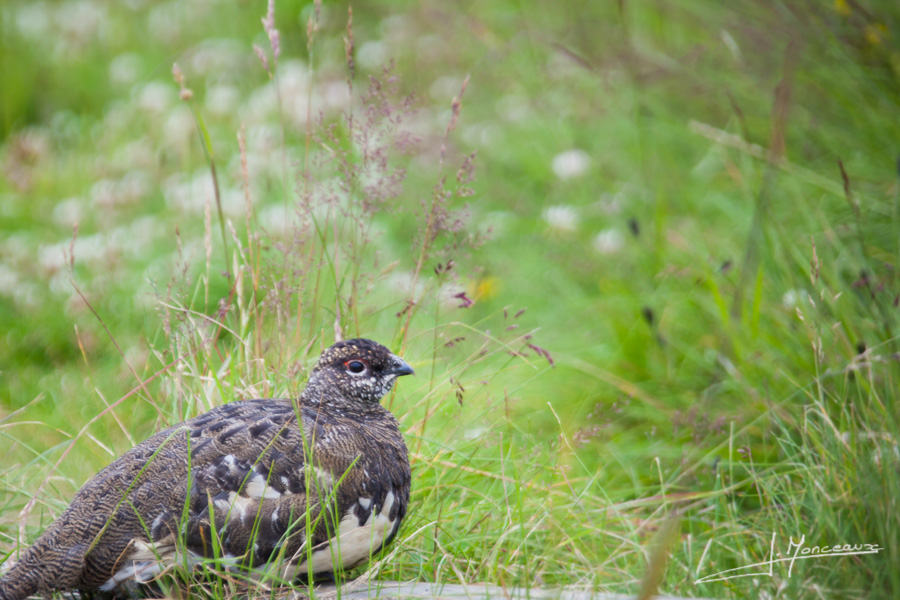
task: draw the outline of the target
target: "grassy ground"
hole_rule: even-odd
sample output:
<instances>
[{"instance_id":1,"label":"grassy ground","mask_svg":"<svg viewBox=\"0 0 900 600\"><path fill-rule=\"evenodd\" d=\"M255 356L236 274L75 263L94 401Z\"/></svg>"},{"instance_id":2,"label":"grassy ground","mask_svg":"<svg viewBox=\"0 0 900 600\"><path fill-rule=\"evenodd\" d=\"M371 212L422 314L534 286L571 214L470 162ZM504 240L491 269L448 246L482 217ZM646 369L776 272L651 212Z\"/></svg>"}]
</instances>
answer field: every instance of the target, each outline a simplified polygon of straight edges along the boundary
<instances>
[{"instance_id":1,"label":"grassy ground","mask_svg":"<svg viewBox=\"0 0 900 600\"><path fill-rule=\"evenodd\" d=\"M662 592L711 597L895 597L900 589L898 346L900 8L880 2L618 2L362 3L353 5L354 76L348 85L346 4L278 2L274 17L281 39L276 63L259 2L11 2L0 8L0 167L0 390L0 551L8 554L35 537L90 475L152 431L233 399L297 393L311 361L336 335L372 337L403 353L419 374L387 400L405 429L414 464L413 507L398 544L373 566L372 577L528 585L574 585L633 594L658 580ZM764 575L696 584L701 577L767 560L774 534L776 553L833 544L876 544L880 553L778 562ZM172 63L180 65L185 91L173 80Z\"/></svg>"}]
</instances>

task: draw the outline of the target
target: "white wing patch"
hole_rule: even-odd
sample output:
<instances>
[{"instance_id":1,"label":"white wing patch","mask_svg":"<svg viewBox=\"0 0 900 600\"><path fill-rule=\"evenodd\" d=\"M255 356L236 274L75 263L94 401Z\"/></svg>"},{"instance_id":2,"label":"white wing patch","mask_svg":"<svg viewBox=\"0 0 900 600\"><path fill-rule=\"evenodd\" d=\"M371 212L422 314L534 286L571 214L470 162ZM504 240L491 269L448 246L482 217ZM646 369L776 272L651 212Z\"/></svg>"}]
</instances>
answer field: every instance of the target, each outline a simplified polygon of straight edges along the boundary
<instances>
[{"instance_id":1,"label":"white wing patch","mask_svg":"<svg viewBox=\"0 0 900 600\"><path fill-rule=\"evenodd\" d=\"M395 532L399 521L389 516L397 498L392 490L388 492L382 505L370 514L364 525L360 526L353 505L339 522L338 535L321 546L313 548L311 569L315 573L330 572L336 569L350 569L364 562ZM132 552L122 561L122 565L116 573L99 588L103 591L112 591L125 582L133 580L142 583L150 582L158 575L175 564L192 568L207 559L189 550L186 557L177 550L174 537L170 535L154 544L135 540ZM256 500L230 492L228 498L214 501L215 510L223 515L229 512L243 520ZM277 568L284 579L293 579L308 572L307 551L304 545L299 552ZM367 511L373 504L372 498L359 497L358 504ZM233 554L226 554L223 558L226 562L239 560ZM263 488L261 497L267 497ZM277 509L271 516L276 519Z\"/></svg>"},{"instance_id":2,"label":"white wing patch","mask_svg":"<svg viewBox=\"0 0 900 600\"><path fill-rule=\"evenodd\" d=\"M248 480L243 491L252 498L279 498L282 494L277 490L267 485L266 481L262 475L258 473L254 473Z\"/></svg>"},{"instance_id":3,"label":"white wing patch","mask_svg":"<svg viewBox=\"0 0 900 600\"><path fill-rule=\"evenodd\" d=\"M111 591L123 583L132 580L141 583L146 583L151 581L163 571L176 564L185 565L191 568L203 562L203 558L193 552L188 551L186 558L177 551L172 536L168 536L156 544L135 541L132 553L123 561L124 565L108 580L100 586L100 591ZM230 555L226 555L225 559L235 559Z\"/></svg>"},{"instance_id":4,"label":"white wing patch","mask_svg":"<svg viewBox=\"0 0 900 600\"><path fill-rule=\"evenodd\" d=\"M314 548L312 558L312 573L330 572L336 569L350 569L360 564L369 558L373 552L379 549L386 538L392 534L397 524L397 519L391 520L389 516L395 501L394 492L389 491L378 513L371 513L365 524L361 526L352 506L339 523L338 537L330 539L327 548ZM305 559L298 564L288 565L283 571L283 576L293 578L307 573L310 568ZM365 508L372 504L371 498L359 498L359 504ZM300 552L299 559L307 554L304 547Z\"/></svg>"},{"instance_id":5,"label":"white wing patch","mask_svg":"<svg viewBox=\"0 0 900 600\"><path fill-rule=\"evenodd\" d=\"M254 498L241 496L234 492L228 492L228 499L217 499L213 502L216 513L216 519L218 520L226 515L230 518L238 518L243 525L249 515L255 515L258 505Z\"/></svg>"}]
</instances>

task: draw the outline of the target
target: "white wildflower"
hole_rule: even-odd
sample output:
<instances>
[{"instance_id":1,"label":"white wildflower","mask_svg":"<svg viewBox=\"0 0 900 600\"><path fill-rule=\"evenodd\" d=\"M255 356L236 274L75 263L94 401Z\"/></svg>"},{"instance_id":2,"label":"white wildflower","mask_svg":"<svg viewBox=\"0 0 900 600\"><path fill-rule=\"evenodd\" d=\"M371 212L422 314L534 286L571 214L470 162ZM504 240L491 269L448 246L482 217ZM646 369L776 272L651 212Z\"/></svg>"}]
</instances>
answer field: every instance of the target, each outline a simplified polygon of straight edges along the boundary
<instances>
[{"instance_id":1,"label":"white wildflower","mask_svg":"<svg viewBox=\"0 0 900 600\"><path fill-rule=\"evenodd\" d=\"M286 224L286 219L289 221L294 219L296 215L295 211L292 209L285 210L284 204L269 204L257 212L257 222L262 229L269 232L284 232Z\"/></svg>"},{"instance_id":2,"label":"white wildflower","mask_svg":"<svg viewBox=\"0 0 900 600\"><path fill-rule=\"evenodd\" d=\"M190 143L195 141L196 131L196 126L190 110L186 105L182 103L174 107L169 113L163 127L164 144L168 147L178 150L185 148Z\"/></svg>"},{"instance_id":3,"label":"white wildflower","mask_svg":"<svg viewBox=\"0 0 900 600\"><path fill-rule=\"evenodd\" d=\"M308 97L309 75L308 69L302 61L295 60L285 62L279 66L279 85L278 92L282 98L284 113L291 123L297 126L305 125L309 114L309 102ZM277 107L277 97L272 81L268 85L271 89L271 95L263 98ZM314 99L313 116L315 116L315 103Z\"/></svg>"},{"instance_id":4,"label":"white wildflower","mask_svg":"<svg viewBox=\"0 0 900 600\"><path fill-rule=\"evenodd\" d=\"M244 42L234 39L226 38L220 39L206 40L195 49L193 56L189 59L192 73L200 75L216 74L235 70L246 57L246 48Z\"/></svg>"},{"instance_id":5,"label":"white wildflower","mask_svg":"<svg viewBox=\"0 0 900 600\"><path fill-rule=\"evenodd\" d=\"M379 27L382 38L399 41L407 39L413 36L419 29L410 16L402 14L394 14L381 20Z\"/></svg>"},{"instance_id":6,"label":"white wildflower","mask_svg":"<svg viewBox=\"0 0 900 600\"><path fill-rule=\"evenodd\" d=\"M137 105L144 111L155 114L159 114L163 112L174 103L177 93L174 84L157 81L151 81L145 85L138 91L137 98Z\"/></svg>"},{"instance_id":7,"label":"white wildflower","mask_svg":"<svg viewBox=\"0 0 900 600\"><path fill-rule=\"evenodd\" d=\"M151 10L148 18L147 29L147 35L149 39L153 39L161 42L164 44L171 44L177 41L182 32L184 8L180 0L171 0L173 1L157 4Z\"/></svg>"},{"instance_id":8,"label":"white wildflower","mask_svg":"<svg viewBox=\"0 0 900 600\"><path fill-rule=\"evenodd\" d=\"M82 220L83 212L83 199L76 197L72 197L58 203L54 208L52 214L52 218L56 223L65 227L70 228Z\"/></svg>"},{"instance_id":9,"label":"white wildflower","mask_svg":"<svg viewBox=\"0 0 900 600\"><path fill-rule=\"evenodd\" d=\"M239 100L239 92L235 87L228 85L214 85L208 89L206 93L205 104L211 114L221 116L227 116L233 112Z\"/></svg>"},{"instance_id":10,"label":"white wildflower","mask_svg":"<svg viewBox=\"0 0 900 600\"><path fill-rule=\"evenodd\" d=\"M461 135L466 143L472 146L479 147L484 147L492 145L499 137L498 128L490 123L484 122L463 127Z\"/></svg>"},{"instance_id":11,"label":"white wildflower","mask_svg":"<svg viewBox=\"0 0 900 600\"><path fill-rule=\"evenodd\" d=\"M12 295L12 291L19 283L19 275L13 270L0 263L0 294L8 295Z\"/></svg>"},{"instance_id":12,"label":"white wildflower","mask_svg":"<svg viewBox=\"0 0 900 600\"><path fill-rule=\"evenodd\" d=\"M389 58L387 45L382 41L369 41L360 45L357 50L355 58L358 65L365 70L374 71L378 71L382 65L386 64Z\"/></svg>"},{"instance_id":13,"label":"white wildflower","mask_svg":"<svg viewBox=\"0 0 900 600\"><path fill-rule=\"evenodd\" d=\"M586 152L578 149L574 149L560 153L553 158L552 165L552 169L556 176L563 180L581 176L585 174L590 164L590 159Z\"/></svg>"},{"instance_id":14,"label":"white wildflower","mask_svg":"<svg viewBox=\"0 0 900 600\"><path fill-rule=\"evenodd\" d=\"M624 236L618 230L612 229L606 229L596 234L593 240L593 245L596 250L602 254L612 254L618 252L624 246Z\"/></svg>"},{"instance_id":15,"label":"white wildflower","mask_svg":"<svg viewBox=\"0 0 900 600\"><path fill-rule=\"evenodd\" d=\"M245 123L251 126L255 124L264 123L268 122L272 116L276 113L278 106L278 98L273 84L269 82L252 91L247 99L240 108L240 120Z\"/></svg>"},{"instance_id":16,"label":"white wildflower","mask_svg":"<svg viewBox=\"0 0 900 600\"><path fill-rule=\"evenodd\" d=\"M809 295L807 291L802 289L792 289L785 292L782 297L782 305L786 308L790 309L796 307L802 303L808 303L809 299Z\"/></svg>"},{"instance_id":17,"label":"white wildflower","mask_svg":"<svg viewBox=\"0 0 900 600\"><path fill-rule=\"evenodd\" d=\"M448 76L441 76L434 81L429 88L429 92L432 98L439 101L445 101L449 102L460 93L462 83L462 79L458 77Z\"/></svg>"},{"instance_id":18,"label":"white wildflower","mask_svg":"<svg viewBox=\"0 0 900 600\"><path fill-rule=\"evenodd\" d=\"M464 431L463 435L466 440L473 440L482 438L486 436L489 431L487 427L479 426L475 426L477 427L472 427Z\"/></svg>"},{"instance_id":19,"label":"white wildflower","mask_svg":"<svg viewBox=\"0 0 900 600\"><path fill-rule=\"evenodd\" d=\"M569 233L573 232L577 229L580 218L575 208L569 205L556 205L544 209L542 216L552 230L565 233Z\"/></svg>"},{"instance_id":20,"label":"white wildflower","mask_svg":"<svg viewBox=\"0 0 900 600\"><path fill-rule=\"evenodd\" d=\"M37 2L25 3L17 9L15 16L15 23L19 31L24 37L37 38L45 37L48 32L51 20L52 11L46 2L39 1Z\"/></svg>"},{"instance_id":21,"label":"white wildflower","mask_svg":"<svg viewBox=\"0 0 900 600\"><path fill-rule=\"evenodd\" d=\"M103 27L107 21L107 11L105 6L86 0L79 0L74 2L60 3L54 10L54 14L57 25L65 35L69 36L73 42L79 45L83 45L103 35Z\"/></svg>"},{"instance_id":22,"label":"white wildflower","mask_svg":"<svg viewBox=\"0 0 900 600\"><path fill-rule=\"evenodd\" d=\"M424 291L424 283L420 277L417 281L413 276L413 273L406 271L393 271L387 279L385 288L405 297L409 297L411 295L415 297L420 296ZM413 285L415 280L415 287Z\"/></svg>"},{"instance_id":23,"label":"white wildflower","mask_svg":"<svg viewBox=\"0 0 900 600\"><path fill-rule=\"evenodd\" d=\"M110 62L108 71L110 82L115 85L120 86L127 86L132 85L140 78L142 62L140 56L135 53L125 53L119 55Z\"/></svg>"},{"instance_id":24,"label":"white wildflower","mask_svg":"<svg viewBox=\"0 0 900 600\"><path fill-rule=\"evenodd\" d=\"M532 111L528 100L525 96L508 94L501 97L495 104L495 111L501 117L512 122L521 122L531 117Z\"/></svg>"},{"instance_id":25,"label":"white wildflower","mask_svg":"<svg viewBox=\"0 0 900 600\"><path fill-rule=\"evenodd\" d=\"M319 97L319 101L318 105L322 106L325 110L340 111L349 108L350 98L345 81L341 80L332 80L334 81L324 82L316 86L315 91Z\"/></svg>"}]
</instances>

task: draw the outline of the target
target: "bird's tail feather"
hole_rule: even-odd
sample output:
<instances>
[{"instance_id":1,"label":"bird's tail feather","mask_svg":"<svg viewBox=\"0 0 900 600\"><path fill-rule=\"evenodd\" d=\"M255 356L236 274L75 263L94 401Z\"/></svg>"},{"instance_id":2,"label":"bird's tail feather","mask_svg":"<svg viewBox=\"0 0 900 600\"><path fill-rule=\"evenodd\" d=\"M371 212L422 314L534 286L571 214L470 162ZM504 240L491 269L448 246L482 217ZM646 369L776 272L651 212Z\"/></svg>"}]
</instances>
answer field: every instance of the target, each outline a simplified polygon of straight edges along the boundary
<instances>
[{"instance_id":1,"label":"bird's tail feather","mask_svg":"<svg viewBox=\"0 0 900 600\"><path fill-rule=\"evenodd\" d=\"M16 564L0 578L0 600L23 600L28 597L36 594L40 591L42 578L39 571L30 568L30 566L22 561Z\"/></svg>"},{"instance_id":2,"label":"bird's tail feather","mask_svg":"<svg viewBox=\"0 0 900 600\"><path fill-rule=\"evenodd\" d=\"M76 586L84 567L86 545L79 543L61 549L55 536L56 530L51 530L36 541L34 545L23 554L21 559L0 577L0 600L23 600L27 597L56 590L70 589Z\"/></svg>"}]
</instances>

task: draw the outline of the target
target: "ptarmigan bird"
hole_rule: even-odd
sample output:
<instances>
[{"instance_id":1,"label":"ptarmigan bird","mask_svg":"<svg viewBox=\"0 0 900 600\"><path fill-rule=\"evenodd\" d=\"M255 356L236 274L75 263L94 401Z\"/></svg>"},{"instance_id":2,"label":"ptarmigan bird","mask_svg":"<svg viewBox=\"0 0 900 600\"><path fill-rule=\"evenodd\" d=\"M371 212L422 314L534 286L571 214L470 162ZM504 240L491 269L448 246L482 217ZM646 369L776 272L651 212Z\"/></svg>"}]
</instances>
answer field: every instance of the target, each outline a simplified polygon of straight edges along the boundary
<instances>
[{"instance_id":1,"label":"ptarmigan bird","mask_svg":"<svg viewBox=\"0 0 900 600\"><path fill-rule=\"evenodd\" d=\"M321 355L299 400L269 399L235 401L162 431L133 448L89 480L66 509L0 581L0 600L22 599L34 594L68 589L114 591L127 582L146 582L174 563L195 564L212 555L222 558L233 567L276 574L282 580L349 569L364 562L392 541L407 510L411 479L408 453L394 416L379 403L400 376L414 373L412 368L382 345L364 338L335 343Z\"/></svg>"}]
</instances>

